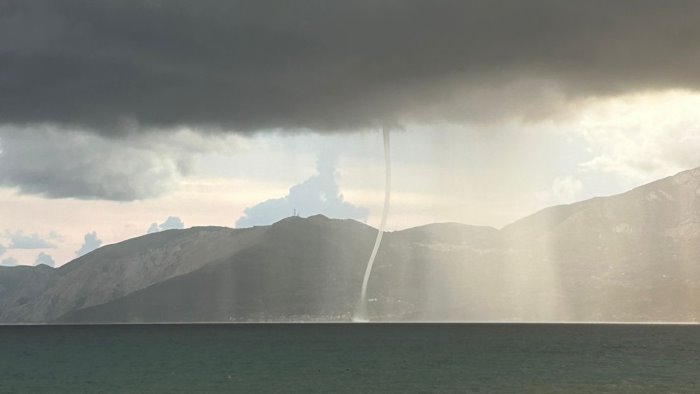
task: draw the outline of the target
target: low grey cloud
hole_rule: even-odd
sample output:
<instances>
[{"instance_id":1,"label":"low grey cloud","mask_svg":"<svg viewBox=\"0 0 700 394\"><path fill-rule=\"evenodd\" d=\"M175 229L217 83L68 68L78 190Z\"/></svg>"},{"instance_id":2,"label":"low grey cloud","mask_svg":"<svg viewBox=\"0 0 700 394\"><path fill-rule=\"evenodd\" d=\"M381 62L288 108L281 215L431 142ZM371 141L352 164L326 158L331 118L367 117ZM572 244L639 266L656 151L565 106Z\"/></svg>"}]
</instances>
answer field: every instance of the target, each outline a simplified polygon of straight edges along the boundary
<instances>
[{"instance_id":1,"label":"low grey cloud","mask_svg":"<svg viewBox=\"0 0 700 394\"><path fill-rule=\"evenodd\" d=\"M335 167L335 157L330 155L321 155L317 162L317 174L301 183L291 187L288 194L281 198L268 200L251 207L245 209L243 216L236 221L235 226L239 228L271 224L286 217L292 216L295 212L304 216L310 216L316 214L321 214L334 218L348 218L363 221L367 220L368 212L366 208L357 206L345 201L337 183L337 175Z\"/></svg>"},{"instance_id":2,"label":"low grey cloud","mask_svg":"<svg viewBox=\"0 0 700 394\"><path fill-rule=\"evenodd\" d=\"M11 239L8 248L11 249L39 249L54 248L55 246L42 237L36 233L30 234L26 234L21 231L14 232L6 231L5 233L5 237Z\"/></svg>"},{"instance_id":3,"label":"low grey cloud","mask_svg":"<svg viewBox=\"0 0 700 394\"><path fill-rule=\"evenodd\" d=\"M7 249L4 245L0 244L0 256L1 256L5 253Z\"/></svg>"},{"instance_id":4,"label":"low grey cloud","mask_svg":"<svg viewBox=\"0 0 700 394\"><path fill-rule=\"evenodd\" d=\"M53 258L49 255L43 252L41 252L37 257L34 265L38 265L42 264L46 265L50 267L55 267L55 262Z\"/></svg>"},{"instance_id":5,"label":"low grey cloud","mask_svg":"<svg viewBox=\"0 0 700 394\"><path fill-rule=\"evenodd\" d=\"M149 234L167 230L176 229L184 229L184 224L179 217L170 216L162 223L160 225L156 223L152 223L147 232Z\"/></svg>"},{"instance_id":6,"label":"low grey cloud","mask_svg":"<svg viewBox=\"0 0 700 394\"><path fill-rule=\"evenodd\" d=\"M102 240L98 239L96 232L92 231L84 235L84 242L80 249L75 252L76 257L80 257L93 251L98 248L102 245Z\"/></svg>"},{"instance_id":7,"label":"low grey cloud","mask_svg":"<svg viewBox=\"0 0 700 394\"><path fill-rule=\"evenodd\" d=\"M6 124L57 124L66 129L81 127L111 135L128 133L136 130L184 125L246 131L274 128L328 130L357 129L386 122L487 121L495 119L549 116L565 103L579 98L653 89L700 87L697 39L700 35L700 1L621 0L601 2L542 0L471 1L372 0L344 1L303 0L291 2L157 0L153 1L9 0L0 4L0 119Z\"/></svg>"},{"instance_id":8,"label":"low grey cloud","mask_svg":"<svg viewBox=\"0 0 700 394\"><path fill-rule=\"evenodd\" d=\"M18 188L22 194L36 194L52 198L73 197L85 199L93 199L97 198L122 201L146 198L159 195L173 187L180 175L188 171L188 162L176 156L171 157L136 147L130 147L113 140L82 133L61 133L51 130L42 130L31 132L24 131L14 132L0 132L2 151L0 155L0 184Z\"/></svg>"},{"instance_id":9,"label":"low grey cloud","mask_svg":"<svg viewBox=\"0 0 700 394\"><path fill-rule=\"evenodd\" d=\"M5 266L14 266L18 265L18 261L14 258L13 257L9 257L0 261L0 265Z\"/></svg>"},{"instance_id":10,"label":"low grey cloud","mask_svg":"<svg viewBox=\"0 0 700 394\"><path fill-rule=\"evenodd\" d=\"M201 153L233 149L234 143L222 138L202 136L191 132L181 131L164 140L159 134L140 135L124 140L113 139L84 132L60 132L55 127L43 126L36 128L0 128L0 186L15 187L20 193L39 195L51 198L102 199L120 201L128 201L156 197L174 189L181 178L189 175L193 171L195 158Z\"/></svg>"}]
</instances>

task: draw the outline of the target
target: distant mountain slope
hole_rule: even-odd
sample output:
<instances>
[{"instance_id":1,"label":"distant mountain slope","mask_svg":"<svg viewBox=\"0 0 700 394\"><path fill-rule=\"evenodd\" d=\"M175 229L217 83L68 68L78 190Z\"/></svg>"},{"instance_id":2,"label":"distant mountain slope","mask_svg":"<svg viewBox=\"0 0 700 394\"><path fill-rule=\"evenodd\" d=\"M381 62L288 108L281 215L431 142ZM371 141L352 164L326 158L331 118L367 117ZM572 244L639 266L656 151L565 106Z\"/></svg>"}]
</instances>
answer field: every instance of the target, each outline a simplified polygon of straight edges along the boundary
<instances>
[{"instance_id":1,"label":"distant mountain slope","mask_svg":"<svg viewBox=\"0 0 700 394\"><path fill-rule=\"evenodd\" d=\"M170 322L193 321L268 321L349 320L358 300L363 275L376 229L351 220L333 220L319 215L306 219L292 217L272 225L259 243L230 257L208 265L194 272L165 281L106 304L72 312L61 318L61 322ZM425 309L420 300L434 283L425 267L431 263L420 252L413 254L413 261L394 262L393 254L401 255L400 249L410 248L416 240L430 243L437 239L442 246L465 242L464 238L454 239L453 235L496 234L496 230L451 224L447 225L431 225L429 229L415 229L387 234L384 252L379 254L370 293L377 306L372 309L376 317L387 319L416 319L418 311ZM439 263L436 255L444 252L432 252L433 262Z\"/></svg>"},{"instance_id":2,"label":"distant mountain slope","mask_svg":"<svg viewBox=\"0 0 700 394\"><path fill-rule=\"evenodd\" d=\"M688 238L700 235L700 168L680 173L636 188L625 193L608 197L599 197L573 204L550 207L506 226L502 231L512 235L536 232L540 235L563 237L578 233L583 229L588 233L600 234L605 232L624 233L655 232L666 232L670 235Z\"/></svg>"},{"instance_id":3,"label":"distant mountain slope","mask_svg":"<svg viewBox=\"0 0 700 394\"><path fill-rule=\"evenodd\" d=\"M385 234L370 281L368 310L371 320L430 321L700 321L700 168L647 184L623 194L548 208L518 221L500 230L451 223L433 224ZM242 230L205 228L167 232L139 238L99 250L58 269L22 267L0 270L0 318L5 322L42 321L79 322L153 322L349 320L357 304L361 282L376 230L359 222L315 216L307 219L290 217L271 226Z\"/></svg>"},{"instance_id":4,"label":"distant mountain slope","mask_svg":"<svg viewBox=\"0 0 700 394\"><path fill-rule=\"evenodd\" d=\"M0 323L7 322L13 323L22 321L17 307L28 302L33 298L41 294L47 288L48 284L55 275L55 270L45 265L40 265L35 267L26 266L6 267L0 266Z\"/></svg>"},{"instance_id":5,"label":"distant mountain slope","mask_svg":"<svg viewBox=\"0 0 700 394\"><path fill-rule=\"evenodd\" d=\"M23 280L26 284L0 297L0 322L25 323L43 322L54 319L72 310L104 303L166 279L193 271L212 261L231 255L253 243L266 229L262 227L240 230L211 227L202 227L185 230L172 230L147 235L100 248L57 269L43 268L41 272L50 272L37 280L31 279ZM5 269L15 275L13 271L38 270L32 267L13 267ZM0 283L13 281L4 274L0 273Z\"/></svg>"},{"instance_id":6,"label":"distant mountain slope","mask_svg":"<svg viewBox=\"0 0 700 394\"><path fill-rule=\"evenodd\" d=\"M567 300L566 304L573 320L645 320L700 321L700 169L693 169L634 189L623 194L593 199L569 205L549 208L509 225L502 230L504 242L511 245L529 245L534 261L548 261L556 267L558 280Z\"/></svg>"}]
</instances>

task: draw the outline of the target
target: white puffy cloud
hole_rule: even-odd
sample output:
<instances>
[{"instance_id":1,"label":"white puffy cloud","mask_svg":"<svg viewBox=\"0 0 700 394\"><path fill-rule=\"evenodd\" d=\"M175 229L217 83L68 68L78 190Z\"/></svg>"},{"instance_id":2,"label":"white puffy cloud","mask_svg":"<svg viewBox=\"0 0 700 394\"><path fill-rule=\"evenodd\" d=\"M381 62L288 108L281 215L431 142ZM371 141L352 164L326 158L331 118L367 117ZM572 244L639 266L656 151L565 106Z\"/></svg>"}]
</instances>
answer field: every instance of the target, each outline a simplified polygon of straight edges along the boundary
<instances>
[{"instance_id":1,"label":"white puffy cloud","mask_svg":"<svg viewBox=\"0 0 700 394\"><path fill-rule=\"evenodd\" d=\"M149 234L162 231L174 229L183 229L184 225L183 221L178 217L170 216L162 223L160 225L156 223L152 223L147 232Z\"/></svg>"},{"instance_id":2,"label":"white puffy cloud","mask_svg":"<svg viewBox=\"0 0 700 394\"><path fill-rule=\"evenodd\" d=\"M584 182L575 175L565 175L561 176L557 176L553 179L549 188L533 193L537 201L537 208L544 208L555 205L568 204L578 201L584 195Z\"/></svg>"},{"instance_id":3,"label":"white puffy cloud","mask_svg":"<svg viewBox=\"0 0 700 394\"><path fill-rule=\"evenodd\" d=\"M574 201L584 187L582 181L571 176L566 176L564 177L556 177L553 182L551 190L551 193L554 203L570 203Z\"/></svg>"},{"instance_id":4,"label":"white puffy cloud","mask_svg":"<svg viewBox=\"0 0 700 394\"><path fill-rule=\"evenodd\" d=\"M42 237L36 233L30 234L26 234L22 231L18 231L14 232L6 231L4 236L10 240L9 249L41 249L54 248L55 246Z\"/></svg>"},{"instance_id":5,"label":"white puffy cloud","mask_svg":"<svg viewBox=\"0 0 700 394\"><path fill-rule=\"evenodd\" d=\"M89 253L98 248L102 245L102 240L98 239L97 235L98 234L94 231L87 233L84 237L84 242L80 249L75 252L76 257L80 257L88 253Z\"/></svg>"},{"instance_id":6,"label":"white puffy cloud","mask_svg":"<svg viewBox=\"0 0 700 394\"><path fill-rule=\"evenodd\" d=\"M46 265L50 267L54 267L55 266L55 262L53 258L49 255L43 252L40 252L35 261L35 265L39 265L42 264Z\"/></svg>"},{"instance_id":7,"label":"white puffy cloud","mask_svg":"<svg viewBox=\"0 0 700 394\"><path fill-rule=\"evenodd\" d=\"M237 228L249 227L259 225L268 225L296 213L305 216L320 214L335 218L349 218L362 221L366 220L369 212L365 207L356 206L346 201L341 193L337 182L336 165L336 160L334 156L327 154L323 154L317 160L317 174L298 184L291 187L288 194L280 198L267 200L245 209L244 215L237 220L235 224Z\"/></svg>"},{"instance_id":8,"label":"white puffy cloud","mask_svg":"<svg viewBox=\"0 0 700 394\"><path fill-rule=\"evenodd\" d=\"M615 173L634 183L646 182L684 170L700 166L700 122L697 115L700 104L700 93L674 90L661 93L649 93L624 96L591 104L582 112L579 131L587 143L593 158L582 165L583 169Z\"/></svg>"}]
</instances>

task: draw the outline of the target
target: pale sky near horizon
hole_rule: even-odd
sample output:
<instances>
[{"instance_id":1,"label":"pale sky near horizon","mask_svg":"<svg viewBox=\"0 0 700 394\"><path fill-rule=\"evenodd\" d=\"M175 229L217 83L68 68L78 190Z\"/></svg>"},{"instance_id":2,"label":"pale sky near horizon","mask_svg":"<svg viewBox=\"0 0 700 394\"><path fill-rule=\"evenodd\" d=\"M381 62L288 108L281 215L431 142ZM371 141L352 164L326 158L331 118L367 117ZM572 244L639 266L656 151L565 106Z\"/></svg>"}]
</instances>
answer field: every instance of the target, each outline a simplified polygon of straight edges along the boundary
<instances>
[{"instance_id":1,"label":"pale sky near horizon","mask_svg":"<svg viewBox=\"0 0 700 394\"><path fill-rule=\"evenodd\" d=\"M86 0L10 1L0 6L0 266L54 261L57 267L98 246L114 243L161 229L210 225L225 226L265 224L298 210L304 217L318 212L378 224L384 192L384 167L381 126L390 127L393 177L389 230L445 221L500 227L544 207L623 192L637 186L700 165L700 101L699 2L679 1L554 2L546 0L492 2L488 0L318 2L310 0L274 5L264 2L231 2L174 0L94 2Z\"/></svg>"}]
</instances>

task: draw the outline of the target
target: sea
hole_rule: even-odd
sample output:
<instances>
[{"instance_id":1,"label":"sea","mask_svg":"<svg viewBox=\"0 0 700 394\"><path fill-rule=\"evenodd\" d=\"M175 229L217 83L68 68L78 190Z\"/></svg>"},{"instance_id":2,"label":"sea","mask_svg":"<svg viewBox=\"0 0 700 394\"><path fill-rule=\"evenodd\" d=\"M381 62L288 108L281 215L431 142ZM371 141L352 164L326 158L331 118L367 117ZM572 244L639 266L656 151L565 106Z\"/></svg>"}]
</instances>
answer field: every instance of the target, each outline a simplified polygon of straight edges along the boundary
<instances>
[{"instance_id":1,"label":"sea","mask_svg":"<svg viewBox=\"0 0 700 394\"><path fill-rule=\"evenodd\" d=\"M0 326L0 393L372 393L700 393L700 325L584 324L189 324L183 325L161 324L157 325L76 325Z\"/></svg>"}]
</instances>

